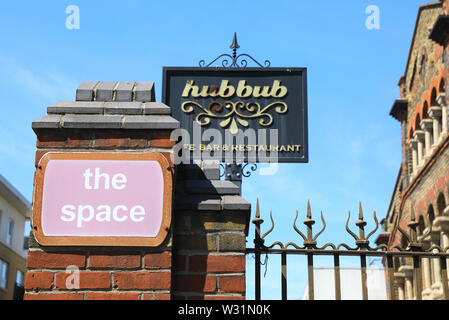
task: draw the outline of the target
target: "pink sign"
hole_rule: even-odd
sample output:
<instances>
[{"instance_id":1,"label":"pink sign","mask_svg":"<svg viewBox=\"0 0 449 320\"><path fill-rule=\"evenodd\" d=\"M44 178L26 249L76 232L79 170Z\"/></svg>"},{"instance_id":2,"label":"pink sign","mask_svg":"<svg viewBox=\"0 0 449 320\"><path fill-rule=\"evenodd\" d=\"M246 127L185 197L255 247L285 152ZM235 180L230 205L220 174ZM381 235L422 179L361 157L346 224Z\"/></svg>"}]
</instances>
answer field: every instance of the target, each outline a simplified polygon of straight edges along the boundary
<instances>
[{"instance_id":1,"label":"pink sign","mask_svg":"<svg viewBox=\"0 0 449 320\"><path fill-rule=\"evenodd\" d=\"M48 159L43 178L41 203L40 230L42 237L155 237L159 234L164 218L164 172L159 161L153 160L119 160L109 159L105 160L79 159Z\"/></svg>"}]
</instances>

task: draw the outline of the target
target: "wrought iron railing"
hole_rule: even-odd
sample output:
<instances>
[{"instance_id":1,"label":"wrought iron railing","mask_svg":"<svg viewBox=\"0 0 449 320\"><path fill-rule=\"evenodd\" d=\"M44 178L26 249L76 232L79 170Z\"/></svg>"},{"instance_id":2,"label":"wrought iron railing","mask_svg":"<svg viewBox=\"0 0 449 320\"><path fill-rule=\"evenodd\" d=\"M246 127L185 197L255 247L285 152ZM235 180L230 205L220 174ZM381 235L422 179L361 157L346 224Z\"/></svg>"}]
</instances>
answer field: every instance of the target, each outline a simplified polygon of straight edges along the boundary
<instances>
[{"instance_id":1,"label":"wrought iron railing","mask_svg":"<svg viewBox=\"0 0 449 320\"><path fill-rule=\"evenodd\" d=\"M267 236L274 230L275 226L272 214L270 212L271 228L263 234L261 226L264 222L260 215L259 202L257 199L256 216L252 222L255 226L254 248L246 248L246 254L254 254L255 260L255 300L261 300L261 254L281 254L281 296L283 300L287 300L287 258L289 254L303 255L307 256L308 290L308 298L314 301L314 256L319 255L333 256L334 281L335 299L340 300L342 296L340 271L340 256L356 256L360 258L362 293L362 298L368 301L367 268L367 257L382 257L386 273L385 281L388 292L388 298L392 300L403 299L423 299L423 273L432 271L422 269L422 262L429 263L430 259L439 261L433 271L437 275L430 278L441 278L441 295L437 298L449 300L447 265L449 257L449 247L442 247L437 244L424 246L424 242L432 232L432 226L427 219L428 229L418 237L418 224L412 211L407 232L397 225L398 230L407 241L406 246L381 244L371 248L369 239L378 229L379 225L375 211L373 215L375 228L365 236L365 222L361 203L359 207L359 216L355 224L358 228L358 236L349 227L350 211L345 226L347 232L355 241L355 248L343 242L336 245L332 243L327 243L320 247L316 244L318 239L326 229L326 222L321 212L321 219L324 227L315 235L312 228L315 223L312 217L312 212L308 201L306 218L303 222L307 229L306 235L295 225L299 215L297 210L293 223L293 228L303 241L302 247L294 242L283 243L277 240L270 245L265 244ZM410 259L412 264L407 267L412 271L408 283L410 287L405 288L401 283L402 275L399 269L401 263L405 264ZM425 284L426 289L429 285L428 280ZM411 288L408 292L402 292ZM426 295L424 298L429 299Z\"/></svg>"}]
</instances>

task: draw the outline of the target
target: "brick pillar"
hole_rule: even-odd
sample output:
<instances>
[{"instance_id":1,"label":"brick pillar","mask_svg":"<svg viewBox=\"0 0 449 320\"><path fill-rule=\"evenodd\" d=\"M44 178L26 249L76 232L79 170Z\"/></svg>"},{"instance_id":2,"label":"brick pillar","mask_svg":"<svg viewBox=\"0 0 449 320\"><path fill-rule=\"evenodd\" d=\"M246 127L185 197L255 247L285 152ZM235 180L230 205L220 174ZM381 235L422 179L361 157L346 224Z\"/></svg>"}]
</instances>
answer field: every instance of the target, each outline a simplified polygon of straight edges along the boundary
<instances>
[{"instance_id":1,"label":"brick pillar","mask_svg":"<svg viewBox=\"0 0 449 320\"><path fill-rule=\"evenodd\" d=\"M245 258L246 238L248 231L251 207L249 203L240 196L240 187L232 182L220 180L220 169L218 164L203 163L199 165L186 165L177 167L177 175L174 216L175 220L174 233L174 293L176 299L196 300L200 299L213 300L223 299L232 300L245 300Z\"/></svg>"},{"instance_id":2,"label":"brick pillar","mask_svg":"<svg viewBox=\"0 0 449 320\"><path fill-rule=\"evenodd\" d=\"M160 103L154 102L154 91L152 83L111 83L88 82L81 85L77 91L77 102L60 102L47 108L48 115L33 122L33 129L37 136L36 167L44 154L50 151L67 152L161 152L169 159L173 142L169 140L172 129L179 127L179 122L170 116L170 108ZM102 299L170 299L172 294L172 244L173 234L171 230L164 242L156 248L134 247L45 247L38 244L31 231L25 285L26 292L24 298L30 300L39 299L76 299L81 300ZM70 265L79 269L79 288L67 288L67 281L72 274L73 269L67 270ZM124 90L113 90L120 87Z\"/></svg>"},{"instance_id":3,"label":"brick pillar","mask_svg":"<svg viewBox=\"0 0 449 320\"><path fill-rule=\"evenodd\" d=\"M175 167L175 186L171 230L163 243L156 248L136 247L77 247L73 246L51 247L38 245L31 231L25 285L25 299L102 299L245 299L245 250L251 210L250 204L240 197L240 187L229 181L220 181L219 163L202 163L198 165L179 165ZM137 83L85 82L77 89L77 102L60 102L47 108L48 115L33 122L33 129L37 136L36 167L43 156L49 151L78 152L162 152L169 160L174 142L169 139L171 131L179 126L179 122L172 118L170 107L154 102L154 86L150 83ZM72 274L69 266L76 266L79 270L79 289L66 288Z\"/></svg>"}]
</instances>

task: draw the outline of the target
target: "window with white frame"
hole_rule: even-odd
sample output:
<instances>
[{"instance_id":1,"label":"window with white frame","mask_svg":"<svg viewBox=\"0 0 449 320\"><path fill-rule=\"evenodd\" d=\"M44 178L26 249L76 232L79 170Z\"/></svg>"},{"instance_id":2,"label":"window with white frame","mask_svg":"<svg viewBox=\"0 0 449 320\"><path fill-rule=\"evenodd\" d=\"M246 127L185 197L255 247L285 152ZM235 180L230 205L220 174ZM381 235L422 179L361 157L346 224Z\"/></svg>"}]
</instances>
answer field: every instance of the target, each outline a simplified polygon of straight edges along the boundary
<instances>
[{"instance_id":1,"label":"window with white frame","mask_svg":"<svg viewBox=\"0 0 449 320\"><path fill-rule=\"evenodd\" d=\"M6 290L7 288L8 267L8 263L0 259L0 289Z\"/></svg>"}]
</instances>

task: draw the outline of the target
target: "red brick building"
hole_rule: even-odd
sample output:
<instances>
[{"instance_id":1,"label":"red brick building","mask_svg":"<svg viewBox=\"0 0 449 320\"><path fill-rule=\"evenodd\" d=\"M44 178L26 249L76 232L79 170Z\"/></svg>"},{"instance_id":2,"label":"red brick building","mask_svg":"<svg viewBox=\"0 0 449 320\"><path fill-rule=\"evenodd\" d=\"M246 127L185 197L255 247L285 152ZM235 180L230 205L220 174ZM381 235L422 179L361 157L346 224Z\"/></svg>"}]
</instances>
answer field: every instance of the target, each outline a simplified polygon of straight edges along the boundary
<instances>
[{"instance_id":1,"label":"red brick building","mask_svg":"<svg viewBox=\"0 0 449 320\"><path fill-rule=\"evenodd\" d=\"M390 247L398 245L405 248L409 245L406 237L398 230L398 226L404 230L408 230L407 224L414 219L419 223L417 230L418 240L424 244L424 250L432 250L432 246L449 247L449 125L448 121L449 85L449 0L441 0L420 6L404 74L399 80L400 98L396 100L389 114L401 123L402 149L402 160L387 215L383 223L384 231L376 242L385 243ZM440 259L422 258L422 299L441 299L443 295ZM397 258L394 263L397 299L414 299L412 268L410 258Z\"/></svg>"}]
</instances>

